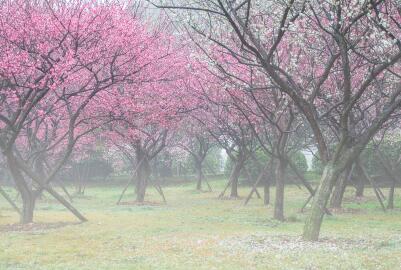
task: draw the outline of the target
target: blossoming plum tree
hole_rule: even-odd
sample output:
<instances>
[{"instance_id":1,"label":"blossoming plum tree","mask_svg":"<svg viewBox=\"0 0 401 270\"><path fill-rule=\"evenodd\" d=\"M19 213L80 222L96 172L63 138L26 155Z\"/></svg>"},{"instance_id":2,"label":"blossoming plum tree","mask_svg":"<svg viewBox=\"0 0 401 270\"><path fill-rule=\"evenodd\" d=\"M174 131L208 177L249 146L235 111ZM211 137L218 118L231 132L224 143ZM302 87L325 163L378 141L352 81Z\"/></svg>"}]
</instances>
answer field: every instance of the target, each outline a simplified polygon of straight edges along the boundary
<instances>
[{"instance_id":1,"label":"blossoming plum tree","mask_svg":"<svg viewBox=\"0 0 401 270\"><path fill-rule=\"evenodd\" d=\"M309 240L317 240L324 214L324 210L333 187L339 176L358 156L384 123L398 111L401 104L401 91L399 79L399 71L401 55L401 28L399 23L401 14L398 1L384 1L380 0L368 1L310 1L300 0L278 1L235 1L213 0L202 2L185 2L158 1L157 6L176 10L181 8L192 15L184 17L196 34L224 49L245 64L257 67L284 93L288 95L309 124L321 159L325 166L318 190L314 198L312 208L304 228L303 238ZM333 136L326 137L326 127L324 119L335 120L339 138L332 148L328 144ZM370 124L358 130L357 134L352 127L359 124L351 119L355 114L359 120L368 112L373 115ZM380 105L372 106L377 100L381 100Z\"/></svg>"},{"instance_id":2,"label":"blossoming plum tree","mask_svg":"<svg viewBox=\"0 0 401 270\"><path fill-rule=\"evenodd\" d=\"M22 223L32 223L35 197L30 181L31 179L39 189L43 189L50 193L82 221L87 220L80 213L50 186L49 182L68 159L78 141L101 125L103 121L108 121L102 113L93 106L94 98L101 94L105 95L109 94L126 83L132 84L152 79L148 70L150 55L159 48L151 47L155 40L129 10L118 4L85 3L84 1L3 1L0 5L0 64L0 148L7 162L23 202ZM60 156L53 168L44 179L28 166L24 157L18 154L19 142L23 141L24 132L29 130L38 117L45 119L40 123L41 128L37 136L43 137L46 129L42 126L60 121L61 125L57 132L57 139L52 142L64 146L64 150L59 149Z\"/></svg>"}]
</instances>

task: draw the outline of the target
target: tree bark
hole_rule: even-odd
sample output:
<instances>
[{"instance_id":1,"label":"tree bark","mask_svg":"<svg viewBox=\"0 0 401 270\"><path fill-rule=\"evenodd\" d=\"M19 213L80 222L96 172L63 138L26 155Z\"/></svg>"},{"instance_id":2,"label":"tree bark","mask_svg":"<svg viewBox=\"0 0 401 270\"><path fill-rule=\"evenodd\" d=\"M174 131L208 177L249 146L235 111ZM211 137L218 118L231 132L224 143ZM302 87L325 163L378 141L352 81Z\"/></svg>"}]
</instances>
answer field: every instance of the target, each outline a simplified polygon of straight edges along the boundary
<instances>
[{"instance_id":1,"label":"tree bark","mask_svg":"<svg viewBox=\"0 0 401 270\"><path fill-rule=\"evenodd\" d=\"M233 170L233 172L231 175L230 184L231 182L231 190L230 197L233 198L237 198L238 196L238 185L240 174L244 164L244 162L240 157L237 162L235 162Z\"/></svg>"},{"instance_id":2,"label":"tree bark","mask_svg":"<svg viewBox=\"0 0 401 270\"><path fill-rule=\"evenodd\" d=\"M17 188L21 196L22 203L22 207L20 215L20 224L27 224L33 222L33 214L35 206L35 197L32 188L25 180L21 172L15 163L13 159L7 156L7 163Z\"/></svg>"},{"instance_id":3,"label":"tree bark","mask_svg":"<svg viewBox=\"0 0 401 270\"><path fill-rule=\"evenodd\" d=\"M202 180L203 176L202 169L202 163L198 161L196 161L196 168L197 178L197 182L196 189L200 191L201 189L202 191Z\"/></svg>"},{"instance_id":4,"label":"tree bark","mask_svg":"<svg viewBox=\"0 0 401 270\"><path fill-rule=\"evenodd\" d=\"M283 159L279 159L277 163L276 172L276 193L275 197L274 214L274 219L276 219L280 221L284 221L284 200L285 178L285 171L288 163Z\"/></svg>"},{"instance_id":5,"label":"tree bark","mask_svg":"<svg viewBox=\"0 0 401 270\"><path fill-rule=\"evenodd\" d=\"M364 184L365 186L364 178L358 170L358 173L356 175L356 182L355 186L356 190L355 193L355 197L359 198L364 196Z\"/></svg>"},{"instance_id":6,"label":"tree bark","mask_svg":"<svg viewBox=\"0 0 401 270\"><path fill-rule=\"evenodd\" d=\"M390 209L394 209L394 195L396 183L393 179L392 184L389 191L387 207L385 208Z\"/></svg>"},{"instance_id":7,"label":"tree bark","mask_svg":"<svg viewBox=\"0 0 401 270\"><path fill-rule=\"evenodd\" d=\"M326 206L332 189L334 184L337 180L341 171L338 165L335 161L331 161L325 165L322 177L320 183L319 187L314 197L311 212L306 221L304 228L303 235L303 239L310 241L317 241L319 236L321 226L324 214L324 210Z\"/></svg>"},{"instance_id":8,"label":"tree bark","mask_svg":"<svg viewBox=\"0 0 401 270\"><path fill-rule=\"evenodd\" d=\"M35 203L36 199L33 193L27 193L23 192L22 194L21 192L22 206L22 212L20 218L20 222L21 224L25 224L32 223L33 221L33 215L35 207Z\"/></svg>"},{"instance_id":9,"label":"tree bark","mask_svg":"<svg viewBox=\"0 0 401 270\"><path fill-rule=\"evenodd\" d=\"M346 170L344 172L339 178L336 183L333 193L330 200L330 208L341 208L344 194L348 180L350 177L352 166L347 166Z\"/></svg>"},{"instance_id":10,"label":"tree bark","mask_svg":"<svg viewBox=\"0 0 401 270\"><path fill-rule=\"evenodd\" d=\"M150 173L150 166L148 158L143 156L144 155L139 155L138 160L143 160L139 165L138 171L137 172L136 193L136 201L141 203L144 202L147 187L149 179Z\"/></svg>"},{"instance_id":11,"label":"tree bark","mask_svg":"<svg viewBox=\"0 0 401 270\"><path fill-rule=\"evenodd\" d=\"M270 204L270 181L268 177L267 176L264 184L264 205L266 205L266 206Z\"/></svg>"},{"instance_id":12,"label":"tree bark","mask_svg":"<svg viewBox=\"0 0 401 270\"><path fill-rule=\"evenodd\" d=\"M269 163L269 171L266 173L264 187L264 205L269 205L270 203L270 188L272 181L272 179L275 179L274 164L273 160L272 159Z\"/></svg>"}]
</instances>

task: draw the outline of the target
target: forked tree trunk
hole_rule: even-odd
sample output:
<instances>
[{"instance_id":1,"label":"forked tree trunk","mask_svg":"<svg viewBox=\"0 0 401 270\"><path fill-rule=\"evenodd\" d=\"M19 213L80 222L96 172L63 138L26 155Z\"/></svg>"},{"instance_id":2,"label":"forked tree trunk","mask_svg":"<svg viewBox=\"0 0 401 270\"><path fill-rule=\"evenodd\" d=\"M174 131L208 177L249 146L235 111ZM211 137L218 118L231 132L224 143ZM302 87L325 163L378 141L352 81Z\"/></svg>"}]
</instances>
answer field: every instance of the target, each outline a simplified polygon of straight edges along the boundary
<instances>
[{"instance_id":1,"label":"forked tree trunk","mask_svg":"<svg viewBox=\"0 0 401 270\"><path fill-rule=\"evenodd\" d=\"M285 171L287 166L287 162L283 159L279 159L276 166L276 193L275 197L274 214L274 219L276 219L280 221L284 221L284 200L285 178Z\"/></svg>"},{"instance_id":2,"label":"forked tree trunk","mask_svg":"<svg viewBox=\"0 0 401 270\"><path fill-rule=\"evenodd\" d=\"M346 170L344 172L338 179L335 185L335 187L332 195L330 201L330 207L333 208L341 208L342 204L343 197L345 192L349 177L351 172L352 166L347 166Z\"/></svg>"},{"instance_id":3,"label":"forked tree trunk","mask_svg":"<svg viewBox=\"0 0 401 270\"><path fill-rule=\"evenodd\" d=\"M324 210L326 206L334 184L337 180L341 172L338 164L332 161L331 161L325 165L324 169L318 189L314 197L312 205L311 212L307 219L304 227L303 236L304 239L310 241L317 241L319 236L321 226L324 214Z\"/></svg>"}]
</instances>

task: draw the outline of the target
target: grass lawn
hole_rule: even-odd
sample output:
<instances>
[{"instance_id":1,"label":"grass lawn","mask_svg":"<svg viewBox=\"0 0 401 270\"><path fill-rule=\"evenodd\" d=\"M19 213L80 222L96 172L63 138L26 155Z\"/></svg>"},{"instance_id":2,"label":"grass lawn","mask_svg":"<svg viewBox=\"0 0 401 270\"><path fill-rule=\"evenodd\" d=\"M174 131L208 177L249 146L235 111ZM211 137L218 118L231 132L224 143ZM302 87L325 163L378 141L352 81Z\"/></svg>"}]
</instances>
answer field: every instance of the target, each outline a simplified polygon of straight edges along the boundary
<instances>
[{"instance_id":1,"label":"grass lawn","mask_svg":"<svg viewBox=\"0 0 401 270\"><path fill-rule=\"evenodd\" d=\"M212 181L215 192L203 193L194 191L194 183L163 188L169 204L165 205L115 205L117 199L122 187L88 187L85 197L75 198L74 205L86 215L90 222L82 224L68 224L58 227L61 222L76 223L74 217L55 201L47 197L38 202L35 222L52 224L57 228L50 228L38 226L26 231L13 231L4 225L18 222L18 216L12 212L4 200L0 199L0 269L89 269L93 270L120 269L186 269L371 269L401 269L401 211L397 209L383 214L370 189L366 193L367 200L360 204L352 200L352 187L347 190L343 212L325 218L320 241L315 243L302 242L300 238L305 217L299 210L307 195L306 191L290 185L286 190L286 215L290 221L283 223L272 220L272 206L264 207L261 200L252 199L247 207L242 206L244 200L221 200L215 199L225 183L221 181ZM155 190L151 188L146 199L152 202L161 201ZM401 195L399 190L396 195L396 208L401 209ZM244 197L249 191L249 187L241 187L239 193ZM134 198L133 193L128 193L126 199Z\"/></svg>"}]
</instances>

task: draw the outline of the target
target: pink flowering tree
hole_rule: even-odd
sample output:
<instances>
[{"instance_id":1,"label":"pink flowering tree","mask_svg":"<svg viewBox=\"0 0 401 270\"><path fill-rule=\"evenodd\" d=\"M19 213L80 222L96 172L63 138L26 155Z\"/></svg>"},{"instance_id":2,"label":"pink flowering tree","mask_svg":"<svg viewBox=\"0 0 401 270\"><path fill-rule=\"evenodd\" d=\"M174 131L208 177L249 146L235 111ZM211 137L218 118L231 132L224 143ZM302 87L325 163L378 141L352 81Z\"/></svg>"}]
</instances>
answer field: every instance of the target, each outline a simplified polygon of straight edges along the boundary
<instances>
[{"instance_id":1,"label":"pink flowering tree","mask_svg":"<svg viewBox=\"0 0 401 270\"><path fill-rule=\"evenodd\" d=\"M151 162L168 144L185 113L193 106L193 98L190 92L191 86L188 52L183 42L176 38L161 23L158 27L148 33L149 41L144 60L147 64L136 79L121 87L114 88L111 93L104 93L94 98L93 108L110 120L103 133L109 144L117 148L129 161L132 166L133 174L131 182L135 180L136 194L136 201L140 203L144 202L146 191L151 175Z\"/></svg>"},{"instance_id":2,"label":"pink flowering tree","mask_svg":"<svg viewBox=\"0 0 401 270\"><path fill-rule=\"evenodd\" d=\"M87 3L79 1L57 2L3 1L0 6L0 83L0 147L22 198L23 206L20 223L32 222L36 195L30 181L40 190L46 190L82 221L87 219L53 189L49 183L68 159L78 141L101 125L104 118L91 105L95 97L101 93L106 93L128 82L135 82L144 74L140 73L148 64L145 57L150 40L146 30L133 14L120 5ZM51 171L43 179L26 161L29 156L19 154L22 145L29 143L23 137L29 134L37 118L42 122L35 136L43 139L46 135L45 125L52 125L58 122L57 134L45 148L47 152L52 150L51 144L57 145L59 156Z\"/></svg>"},{"instance_id":3,"label":"pink flowering tree","mask_svg":"<svg viewBox=\"0 0 401 270\"><path fill-rule=\"evenodd\" d=\"M214 145L213 137L204 129L202 125L199 125L199 123L191 115L199 113L203 113L198 110L193 110L190 114L181 124L179 130L178 128L176 139L174 145L179 148L185 151L193 160L195 166L196 178L196 190L202 190L202 184L205 179L204 170L205 160L208 154ZM205 182L208 186L210 192L211 188L208 182Z\"/></svg>"},{"instance_id":4,"label":"pink flowering tree","mask_svg":"<svg viewBox=\"0 0 401 270\"><path fill-rule=\"evenodd\" d=\"M321 159L325 167L318 190L314 198L311 211L305 225L303 237L308 240L317 240L324 214L324 210L332 190L339 176L358 156L384 123L398 111L401 101L399 78L399 69L401 56L399 3L395 1L303 1L299 0L283 1L272 1L262 5L262 1L225 1L218 0L199 3L184 3L180 5L165 0L154 4L158 6L184 10L191 13L186 21L195 29L194 34L219 46L244 63L259 68L269 80L275 83L280 91L288 95L309 124ZM334 145L329 147L332 136L327 137L325 119L335 120L338 138ZM352 119L357 114L356 121L368 112L373 115L371 123L355 132L351 127L359 124ZM372 106L379 98L380 105Z\"/></svg>"},{"instance_id":5,"label":"pink flowering tree","mask_svg":"<svg viewBox=\"0 0 401 270\"><path fill-rule=\"evenodd\" d=\"M239 178L244 169L245 164L257 147L257 142L247 120L242 113L235 105L231 96L234 92L237 94L242 95L235 85L230 85L223 79L215 75L213 67L206 62L200 62L197 69L196 78L197 83L193 83L195 88L193 92L198 100L197 108L191 115L201 127L219 146L225 150L233 165L232 170L227 185L219 197L223 197L227 189L231 186L230 198L238 198L238 186Z\"/></svg>"},{"instance_id":6,"label":"pink flowering tree","mask_svg":"<svg viewBox=\"0 0 401 270\"><path fill-rule=\"evenodd\" d=\"M206 78L203 73L197 76L203 81L199 86L199 98L206 103L201 108L220 106L222 112L226 107L231 114L241 121L231 123L233 127L245 127L250 135L251 141L254 145L258 145L266 154L269 158L268 164L260 164L260 168L264 168L258 177L250 195L257 191L256 187L263 179L265 183L265 202L269 201L269 186L271 181L275 180L276 188L274 219L284 221L284 195L285 177L289 170L297 170L289 156L305 146L305 140L301 140L300 133L302 122L297 115L295 106L286 94L279 91L277 86L255 67L243 63L226 50L216 46L207 49L211 52L199 57L199 66L203 67ZM310 193L314 195L314 190L298 170L295 174ZM213 127L223 133L223 129L228 130L225 126L230 120L220 120ZM249 153L249 159L259 163L254 153L255 147L251 147ZM193 117L204 118L209 114L212 120L216 115L201 112ZM235 141L235 136L230 135L229 143ZM199 47L200 41L193 39ZM244 166L244 174L249 175ZM207 123L207 118L202 121ZM228 133L235 134L232 130ZM248 196L246 203L251 198ZM293 138L295 133L297 139Z\"/></svg>"}]
</instances>

